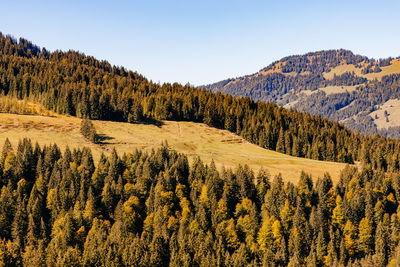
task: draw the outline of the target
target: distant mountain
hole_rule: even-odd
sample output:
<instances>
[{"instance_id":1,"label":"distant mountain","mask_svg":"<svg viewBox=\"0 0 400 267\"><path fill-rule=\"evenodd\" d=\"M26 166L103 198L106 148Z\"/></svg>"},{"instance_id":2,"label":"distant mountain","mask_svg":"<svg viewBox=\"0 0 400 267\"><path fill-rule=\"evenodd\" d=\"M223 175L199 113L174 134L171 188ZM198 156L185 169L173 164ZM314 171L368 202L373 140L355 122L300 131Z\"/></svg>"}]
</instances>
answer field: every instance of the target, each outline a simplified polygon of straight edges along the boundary
<instances>
[{"instance_id":1,"label":"distant mountain","mask_svg":"<svg viewBox=\"0 0 400 267\"><path fill-rule=\"evenodd\" d=\"M286 57L253 74L234 79L229 79L205 86L205 88L214 92L222 92L237 96L247 96L256 101L272 101L284 107L305 111L315 115L320 115L343 123L352 129L368 134L378 133L391 137L400 138L400 58L391 58L376 60L355 54L350 51L341 49L324 51Z\"/></svg>"}]
</instances>

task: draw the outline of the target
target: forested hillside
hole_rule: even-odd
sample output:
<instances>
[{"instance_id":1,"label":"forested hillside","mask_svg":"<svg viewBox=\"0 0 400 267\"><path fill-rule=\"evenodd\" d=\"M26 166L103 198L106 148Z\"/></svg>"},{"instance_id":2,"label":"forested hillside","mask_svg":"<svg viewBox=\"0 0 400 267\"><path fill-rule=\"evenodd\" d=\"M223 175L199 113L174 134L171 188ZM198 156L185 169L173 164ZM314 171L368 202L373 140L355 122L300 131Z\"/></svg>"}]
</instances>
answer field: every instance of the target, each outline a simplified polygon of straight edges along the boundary
<instances>
[{"instance_id":1,"label":"forested hillside","mask_svg":"<svg viewBox=\"0 0 400 267\"><path fill-rule=\"evenodd\" d=\"M213 162L218 169L224 168L236 168L238 164L247 164L255 173L262 167L272 175L282 174L284 181L297 182L301 172L313 173L313 177L322 177L325 172L329 172L334 183L339 182L340 172L345 168L346 163L323 161L295 157L259 147L246 141L242 138L225 130L210 127L202 123L179 121L161 121L161 125L118 122L94 120L83 124L84 120L74 117L57 114L53 117L34 115L25 115L5 113L0 113L0 146L7 138L14 147L24 138L29 138L33 143L37 142L42 146L55 143L63 151L68 146L71 150L85 146L91 149L94 162L98 162L103 152L107 157L114 148L120 155L138 150L150 152L161 147L162 143L167 142L169 148L187 156L191 165L198 157L205 163L209 164Z\"/></svg>"},{"instance_id":2,"label":"forested hillside","mask_svg":"<svg viewBox=\"0 0 400 267\"><path fill-rule=\"evenodd\" d=\"M178 153L165 144L160 148L149 152L139 151L118 155L115 150L108 157L103 154L98 162L94 162L91 150L87 148L61 151L56 144L41 147L24 138L15 148L6 140L0 155L0 264L7 266L101 266L259 266L329 266L333 265L344 266L396 266L400 261L400 184L399 165L400 141L376 135L368 137L350 130L341 124L321 117L281 107L274 103L253 100L176 84L156 84L138 74L76 52L46 51L23 39L17 40L0 34L0 83L2 112L24 110L28 107L29 113L35 113L35 104L45 108L49 114L56 113L84 118L80 133L93 144L101 141L93 123L88 119L159 124L164 120L203 122L210 126L228 130L257 145L294 156L350 163L360 161L361 168L348 166L342 172L339 182L334 185L329 174L313 180L309 174L302 173L298 184L284 183L280 174L272 177L264 169L256 173L247 166L217 170L214 163L206 165L199 158L189 165L187 156ZM388 61L375 62L343 51L317 54L310 68L306 59L286 58L290 65L276 64L276 70L290 75L274 73L276 77L290 80L297 86L294 73L299 72L304 75L303 90L313 90L313 80L306 80L310 75L319 80L315 86L355 86L365 82L365 93L377 91L378 83L393 84L390 88L396 90L397 77L393 75L369 83L369 78L346 73L335 77L328 83L322 77L342 63L335 55L346 58L349 63L362 66L363 76L385 72ZM275 69L271 67L262 71L268 73Z\"/></svg>"},{"instance_id":3,"label":"forested hillside","mask_svg":"<svg viewBox=\"0 0 400 267\"><path fill-rule=\"evenodd\" d=\"M386 104L390 99L400 99L400 59L391 58L376 60L354 54L350 51L344 50L330 50L287 57L273 63L255 74L234 79L230 79L213 84L205 86L208 90L227 93L237 96L248 96L257 101L272 101L282 105L325 117L342 122L352 129L357 130L365 134L373 134L377 133L398 138L400 137L399 130L400 123L395 119L400 105ZM383 110L385 123L379 124L379 119L373 111ZM384 110L389 105L392 109Z\"/></svg>"},{"instance_id":4,"label":"forested hillside","mask_svg":"<svg viewBox=\"0 0 400 267\"><path fill-rule=\"evenodd\" d=\"M157 123L157 120L183 120L206 123L211 126L228 130L240 135L250 142L280 152L301 157L350 163L359 160L369 164L374 168L392 171L399 169L400 142L377 136L367 137L351 131L340 124L320 117L282 108L273 103L255 102L249 98L237 98L220 93L215 93L177 84L156 84L133 72L73 51L65 52L58 51L52 52L40 48L23 39L16 41L12 37L0 35L0 91L9 97L27 100L39 103L51 111L85 118L133 122ZM349 55L349 59L357 63L363 59ZM295 63L289 71L299 68Z\"/></svg>"},{"instance_id":5,"label":"forested hillside","mask_svg":"<svg viewBox=\"0 0 400 267\"><path fill-rule=\"evenodd\" d=\"M32 145L30 140L25 139L14 149L7 140L1 152L0 165L0 265L7 266L21 265L30 266L257 266L299 266L303 264L309 266L385 266L390 262L395 267L400 261L399 232L400 176L386 174L367 167L361 170L351 167L344 169L340 182L335 187L328 174L314 183L309 175L303 173L297 186L291 183L283 184L281 176L271 177L263 170L256 174L246 166L240 166L234 171L228 169L218 172L214 165L204 165L199 159L190 167L186 156L169 150L167 145L148 154L138 151L118 156L115 151L108 157L103 156L95 166L90 149L60 151L57 145L42 147Z\"/></svg>"}]
</instances>

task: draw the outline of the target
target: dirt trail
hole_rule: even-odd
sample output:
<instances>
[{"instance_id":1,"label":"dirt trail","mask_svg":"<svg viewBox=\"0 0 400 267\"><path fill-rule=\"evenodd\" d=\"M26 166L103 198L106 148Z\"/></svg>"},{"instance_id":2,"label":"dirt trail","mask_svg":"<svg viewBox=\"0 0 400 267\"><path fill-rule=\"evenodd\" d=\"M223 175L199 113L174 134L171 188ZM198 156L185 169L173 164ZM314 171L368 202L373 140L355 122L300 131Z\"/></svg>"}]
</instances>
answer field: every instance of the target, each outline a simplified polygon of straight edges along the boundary
<instances>
[{"instance_id":1,"label":"dirt trail","mask_svg":"<svg viewBox=\"0 0 400 267\"><path fill-rule=\"evenodd\" d=\"M183 135L182 134L182 130L179 122L177 122L178 126L179 136Z\"/></svg>"}]
</instances>

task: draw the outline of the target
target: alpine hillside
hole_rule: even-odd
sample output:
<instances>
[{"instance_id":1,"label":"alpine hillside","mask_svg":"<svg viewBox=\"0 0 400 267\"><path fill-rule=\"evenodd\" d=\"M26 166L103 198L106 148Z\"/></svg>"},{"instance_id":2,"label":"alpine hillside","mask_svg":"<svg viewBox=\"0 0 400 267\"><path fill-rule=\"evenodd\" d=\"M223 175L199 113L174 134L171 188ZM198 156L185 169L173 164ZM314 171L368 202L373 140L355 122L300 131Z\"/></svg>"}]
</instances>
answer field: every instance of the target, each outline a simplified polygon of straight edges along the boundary
<instances>
[{"instance_id":1,"label":"alpine hillside","mask_svg":"<svg viewBox=\"0 0 400 267\"><path fill-rule=\"evenodd\" d=\"M330 50L286 57L273 63L254 74L232 79L228 79L203 87L214 92L222 92L237 96L248 96L257 101L272 101L282 106L308 112L341 122L350 128L366 134L379 134L396 138L400 137L400 122L399 118L400 110L400 58L390 58L377 60L355 54L350 51L341 49L342 50Z\"/></svg>"},{"instance_id":2,"label":"alpine hillside","mask_svg":"<svg viewBox=\"0 0 400 267\"><path fill-rule=\"evenodd\" d=\"M22 38L18 40L0 33L0 100L2 112L10 112L36 114L44 112L28 106L40 106L48 112L94 120L99 120L160 125L161 121L185 121L202 123L215 128L227 130L240 136L248 142L267 149L293 156L318 160L347 163L362 162L370 165L375 169L381 169L385 171L396 171L400 169L400 141L376 136L369 137L350 130L337 122L307 113L279 107L275 103L262 101L256 102L248 98L234 97L230 95L197 89L189 85L183 86L177 83L160 85L152 82L139 74L74 51L51 51L41 48ZM340 65L333 55L340 52L324 54L333 56L327 58L323 56L315 57L315 66L328 66L319 70L315 67L307 69L305 65L293 59L290 69L283 68L281 73L298 72L303 69L316 77ZM367 59L345 52L341 52L348 57L347 62L362 64ZM281 87L285 95L290 93L285 81L276 86L276 95ZM288 75L276 73L275 75L291 80L293 88L297 87L297 80ZM304 91L311 90L312 86L303 81ZM346 80L346 74L338 76ZM370 86L364 78L358 78ZM321 84L325 81L320 77ZM320 61L333 63L318 63ZM381 62L382 68L386 63ZM341 80L337 77L332 80ZM395 76L391 76L395 82Z\"/></svg>"},{"instance_id":3,"label":"alpine hillside","mask_svg":"<svg viewBox=\"0 0 400 267\"><path fill-rule=\"evenodd\" d=\"M257 101L177 84L156 84L139 74L77 52L49 51L21 38L0 35L0 141L3 145L0 153L0 266L304 266L398 266L400 258L400 140L377 135L369 136L353 131L337 122L305 112L285 108L272 102ZM366 78L342 74L332 80L357 80L353 85L369 87L385 82L385 78L371 82ZM319 91L305 81L298 83L294 76L276 73L284 79L292 79L293 88L301 83L304 91ZM333 63L321 69L317 87L324 83L323 73L331 73L340 63ZM353 64L363 64L363 59L349 54ZM378 67L385 73L385 63L372 63L373 71ZM295 63L283 73L299 72ZM294 102L288 87L282 91L289 96L287 103ZM306 69L306 76L317 78L318 74Z\"/></svg>"}]
</instances>

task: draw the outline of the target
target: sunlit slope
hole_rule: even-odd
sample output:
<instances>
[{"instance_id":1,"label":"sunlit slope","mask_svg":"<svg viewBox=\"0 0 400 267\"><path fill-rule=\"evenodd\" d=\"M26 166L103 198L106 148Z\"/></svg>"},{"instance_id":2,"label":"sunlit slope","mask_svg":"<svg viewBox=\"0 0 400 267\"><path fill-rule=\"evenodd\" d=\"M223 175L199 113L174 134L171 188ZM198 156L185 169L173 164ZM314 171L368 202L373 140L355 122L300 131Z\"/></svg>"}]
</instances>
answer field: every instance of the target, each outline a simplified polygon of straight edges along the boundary
<instances>
[{"instance_id":1,"label":"sunlit slope","mask_svg":"<svg viewBox=\"0 0 400 267\"><path fill-rule=\"evenodd\" d=\"M357 68L354 64L342 64L334 68L328 72L324 72L323 75L327 80L331 79L336 75L341 75L347 72L354 72L356 76L367 78L368 80L372 80L376 79L380 80L384 76L394 74L399 74L400 72L400 59L395 59L390 62L390 65L382 67L380 72L374 73L363 74L361 68Z\"/></svg>"},{"instance_id":2,"label":"sunlit slope","mask_svg":"<svg viewBox=\"0 0 400 267\"><path fill-rule=\"evenodd\" d=\"M102 152L109 153L115 147L118 153L131 152L137 149L150 150L159 146L166 140L171 148L188 155L191 161L199 155L207 164L213 159L219 169L223 166L235 168L239 164L247 164L256 171L261 167L268 170L273 175L282 173L284 179L296 182L302 170L313 174L314 178L321 176L326 172L330 173L334 181L338 181L340 170L344 168L345 164L319 161L293 157L262 148L247 142L240 137L227 131L212 128L200 123L186 122L164 121L162 127L146 124L134 124L104 121L93 121L98 133L103 135L105 139L104 144L100 145L92 144L84 139L79 130L81 119L63 116L51 117L7 114L1 113L0 117L0 145L8 137L13 145L16 145L21 138L27 137L42 145L56 142L63 150L67 145L71 148L87 146L92 149L94 159L98 160Z\"/></svg>"}]
</instances>

